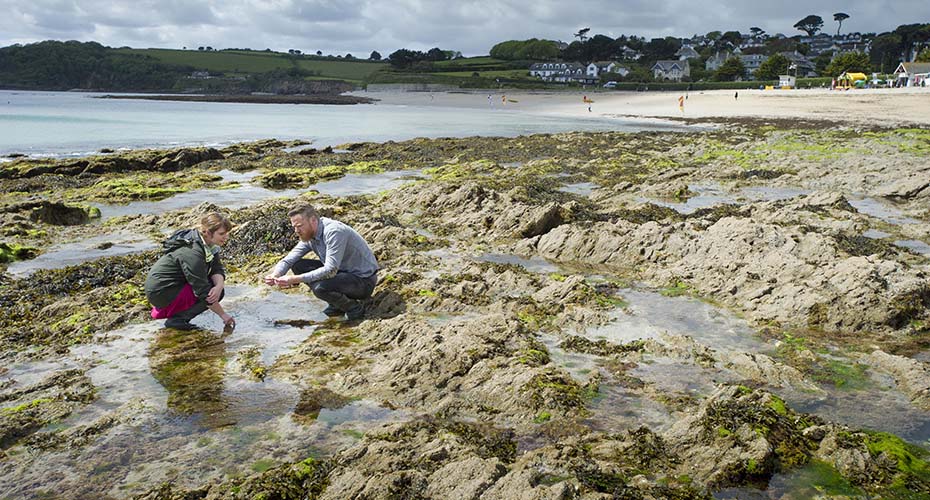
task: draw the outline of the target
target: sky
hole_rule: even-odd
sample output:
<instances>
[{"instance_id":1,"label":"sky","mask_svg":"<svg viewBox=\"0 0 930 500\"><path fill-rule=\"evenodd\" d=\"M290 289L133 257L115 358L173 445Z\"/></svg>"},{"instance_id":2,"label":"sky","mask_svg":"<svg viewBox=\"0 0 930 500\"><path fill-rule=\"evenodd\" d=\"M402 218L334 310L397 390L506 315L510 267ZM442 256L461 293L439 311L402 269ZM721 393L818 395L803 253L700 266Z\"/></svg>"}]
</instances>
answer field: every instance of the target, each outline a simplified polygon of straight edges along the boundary
<instances>
[{"instance_id":1,"label":"sky","mask_svg":"<svg viewBox=\"0 0 930 500\"><path fill-rule=\"evenodd\" d=\"M871 0L821 1L773 0L761 1L609 0L587 1L551 0L79 0L0 0L0 46L55 40L95 41L111 47L160 48L245 48L282 51L296 49L304 52L367 57L375 49L385 57L396 49L427 50L432 47L463 52L465 56L485 55L498 41L543 38L570 42L580 28L591 28L589 35L602 34L613 37L623 34L649 38L670 36L683 37L715 31L737 30L747 34L750 27L758 27L770 34L781 33L790 36L802 34L791 26L810 13L824 18L824 32L836 33L837 25L832 14L842 11L851 17L842 24L842 32L885 32L904 24L930 22L930 0L875 1Z\"/></svg>"}]
</instances>

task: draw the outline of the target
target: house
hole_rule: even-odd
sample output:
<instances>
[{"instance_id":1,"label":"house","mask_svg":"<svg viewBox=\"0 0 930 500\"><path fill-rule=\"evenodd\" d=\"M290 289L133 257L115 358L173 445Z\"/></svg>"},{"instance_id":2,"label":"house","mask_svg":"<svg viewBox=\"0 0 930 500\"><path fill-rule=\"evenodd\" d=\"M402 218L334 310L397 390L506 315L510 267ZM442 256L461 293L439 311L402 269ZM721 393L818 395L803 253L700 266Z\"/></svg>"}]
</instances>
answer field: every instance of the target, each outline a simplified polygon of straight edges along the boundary
<instances>
[{"instance_id":1,"label":"house","mask_svg":"<svg viewBox=\"0 0 930 500\"><path fill-rule=\"evenodd\" d=\"M599 78L600 75L604 73L614 73L624 77L629 74L629 69L621 66L614 62L606 61L600 62L591 62L586 68L586 74L590 77L595 78Z\"/></svg>"},{"instance_id":2,"label":"house","mask_svg":"<svg viewBox=\"0 0 930 500\"><path fill-rule=\"evenodd\" d=\"M586 66L586 75L593 77L598 77L602 73L613 72L616 67L619 67L616 63L608 61L602 61L598 62L592 62Z\"/></svg>"},{"instance_id":3,"label":"house","mask_svg":"<svg viewBox=\"0 0 930 500\"><path fill-rule=\"evenodd\" d=\"M530 76L536 76L545 81L551 82L592 84L598 81L598 77L592 77L587 74L586 67L578 63L554 62L549 62L545 63L536 63L530 66Z\"/></svg>"},{"instance_id":4,"label":"house","mask_svg":"<svg viewBox=\"0 0 930 500\"><path fill-rule=\"evenodd\" d=\"M634 61L638 60L642 57L642 53L627 46L623 46L619 51L618 55L624 60L630 60Z\"/></svg>"},{"instance_id":5,"label":"house","mask_svg":"<svg viewBox=\"0 0 930 500\"><path fill-rule=\"evenodd\" d=\"M930 63L906 62L902 62L894 72L895 78L897 82L898 86L905 86L909 87L926 85L925 81L927 81L930 74Z\"/></svg>"},{"instance_id":6,"label":"house","mask_svg":"<svg viewBox=\"0 0 930 500\"><path fill-rule=\"evenodd\" d=\"M788 59L795 70L796 75L800 77L806 77L817 76L815 63L803 55L796 51L787 51L779 53Z\"/></svg>"},{"instance_id":7,"label":"house","mask_svg":"<svg viewBox=\"0 0 930 500\"><path fill-rule=\"evenodd\" d=\"M768 56L761 54L746 54L738 56L739 57L745 68L746 77L751 77L760 66L764 62L768 59Z\"/></svg>"},{"instance_id":8,"label":"house","mask_svg":"<svg viewBox=\"0 0 930 500\"><path fill-rule=\"evenodd\" d=\"M549 77L560 73L564 73L572 65L577 63L551 62L544 63L535 63L530 66L530 75L539 77L545 80Z\"/></svg>"},{"instance_id":9,"label":"house","mask_svg":"<svg viewBox=\"0 0 930 500\"><path fill-rule=\"evenodd\" d=\"M705 69L708 71L717 71L730 56L730 54L728 51L720 52L718 51L712 56L707 59L705 63Z\"/></svg>"},{"instance_id":10,"label":"house","mask_svg":"<svg viewBox=\"0 0 930 500\"><path fill-rule=\"evenodd\" d=\"M676 60L659 60L651 68L655 79L681 81L683 78L690 77L690 66L687 60L682 61Z\"/></svg>"},{"instance_id":11,"label":"house","mask_svg":"<svg viewBox=\"0 0 930 500\"><path fill-rule=\"evenodd\" d=\"M695 58L699 58L700 54L693 48L691 46L683 45L675 54L679 60L683 60Z\"/></svg>"}]
</instances>

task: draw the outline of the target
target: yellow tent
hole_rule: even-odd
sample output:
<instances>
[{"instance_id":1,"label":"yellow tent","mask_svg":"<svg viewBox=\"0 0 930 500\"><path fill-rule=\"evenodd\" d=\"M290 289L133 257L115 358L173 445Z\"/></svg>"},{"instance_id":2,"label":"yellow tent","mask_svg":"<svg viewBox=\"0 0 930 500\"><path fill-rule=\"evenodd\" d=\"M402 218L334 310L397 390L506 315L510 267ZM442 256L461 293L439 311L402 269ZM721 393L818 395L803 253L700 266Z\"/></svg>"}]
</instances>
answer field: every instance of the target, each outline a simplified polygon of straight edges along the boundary
<instances>
[{"instance_id":1,"label":"yellow tent","mask_svg":"<svg viewBox=\"0 0 930 500\"><path fill-rule=\"evenodd\" d=\"M837 88L851 88L856 86L856 82L860 81L864 82L867 80L867 76L863 73L853 72L843 72L837 79Z\"/></svg>"}]
</instances>

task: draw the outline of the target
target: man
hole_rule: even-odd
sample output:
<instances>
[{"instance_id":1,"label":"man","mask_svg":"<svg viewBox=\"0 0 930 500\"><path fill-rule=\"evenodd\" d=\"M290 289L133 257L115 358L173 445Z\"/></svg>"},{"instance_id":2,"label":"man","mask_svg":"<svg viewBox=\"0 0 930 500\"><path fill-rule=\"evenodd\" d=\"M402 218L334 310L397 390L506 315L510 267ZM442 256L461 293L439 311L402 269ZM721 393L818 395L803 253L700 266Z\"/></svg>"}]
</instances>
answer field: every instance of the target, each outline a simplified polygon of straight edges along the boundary
<instances>
[{"instance_id":1,"label":"man","mask_svg":"<svg viewBox=\"0 0 930 500\"><path fill-rule=\"evenodd\" d=\"M339 317L345 314L349 320L362 320L365 312L363 301L371 296L377 282L378 264L368 244L354 229L338 221L323 217L310 205L302 205L288 212L291 224L300 241L273 269L271 274L264 278L265 283L272 286L289 287L303 282L309 286L315 296L328 304L323 313L330 317ZM315 252L320 260L302 259L311 250ZM283 276L289 269L293 271L293 276Z\"/></svg>"}]
</instances>

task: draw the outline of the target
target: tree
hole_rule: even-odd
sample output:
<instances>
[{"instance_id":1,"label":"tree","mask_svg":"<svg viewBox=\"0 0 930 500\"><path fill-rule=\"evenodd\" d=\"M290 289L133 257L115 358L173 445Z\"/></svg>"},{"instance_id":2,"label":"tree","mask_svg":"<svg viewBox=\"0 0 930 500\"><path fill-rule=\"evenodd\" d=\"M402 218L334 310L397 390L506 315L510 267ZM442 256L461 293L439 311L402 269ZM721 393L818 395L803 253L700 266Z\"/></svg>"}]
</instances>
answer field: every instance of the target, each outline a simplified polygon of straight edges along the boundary
<instances>
[{"instance_id":1,"label":"tree","mask_svg":"<svg viewBox=\"0 0 930 500\"><path fill-rule=\"evenodd\" d=\"M875 38L872 42L870 53L871 64L873 69L883 73L893 71L901 60L902 48L902 43L900 35L893 33L885 33Z\"/></svg>"},{"instance_id":2,"label":"tree","mask_svg":"<svg viewBox=\"0 0 930 500\"><path fill-rule=\"evenodd\" d=\"M737 57L730 57L725 61L717 71L715 75L715 80L720 81L734 81L741 78L745 75L745 67L741 60Z\"/></svg>"},{"instance_id":3,"label":"tree","mask_svg":"<svg viewBox=\"0 0 930 500\"><path fill-rule=\"evenodd\" d=\"M827 68L832 60L833 56L833 52L823 52L814 58L813 61L815 65L815 71L820 75L827 75Z\"/></svg>"},{"instance_id":4,"label":"tree","mask_svg":"<svg viewBox=\"0 0 930 500\"><path fill-rule=\"evenodd\" d=\"M774 54L764 61L756 70L754 75L757 80L774 80L778 79L779 75L786 74L790 65L788 58L780 54Z\"/></svg>"},{"instance_id":5,"label":"tree","mask_svg":"<svg viewBox=\"0 0 930 500\"><path fill-rule=\"evenodd\" d=\"M915 60L917 62L930 62L930 48L925 48L918 54Z\"/></svg>"},{"instance_id":6,"label":"tree","mask_svg":"<svg viewBox=\"0 0 930 500\"><path fill-rule=\"evenodd\" d=\"M316 51L316 55L318 56L322 56L323 54L321 50L317 50L319 51Z\"/></svg>"},{"instance_id":7,"label":"tree","mask_svg":"<svg viewBox=\"0 0 930 500\"><path fill-rule=\"evenodd\" d=\"M426 54L426 59L430 61L442 61L448 58L445 52L437 47L430 49Z\"/></svg>"},{"instance_id":8,"label":"tree","mask_svg":"<svg viewBox=\"0 0 930 500\"><path fill-rule=\"evenodd\" d=\"M414 51L406 49L399 49L388 56L388 60L391 65L397 68L406 68L410 66L414 63L424 59L425 58L425 54L419 51Z\"/></svg>"},{"instance_id":9,"label":"tree","mask_svg":"<svg viewBox=\"0 0 930 500\"><path fill-rule=\"evenodd\" d=\"M805 17L793 25L793 27L808 34L811 38L819 32L823 25L823 21L821 17L813 14Z\"/></svg>"},{"instance_id":10,"label":"tree","mask_svg":"<svg viewBox=\"0 0 930 500\"><path fill-rule=\"evenodd\" d=\"M372 52L369 57L369 60L375 61L379 61L383 58L382 57L380 53L376 51L372 51Z\"/></svg>"},{"instance_id":11,"label":"tree","mask_svg":"<svg viewBox=\"0 0 930 500\"><path fill-rule=\"evenodd\" d=\"M720 38L720 42L727 44L729 47L734 48L739 46L742 40L742 34L738 31L726 31Z\"/></svg>"},{"instance_id":12,"label":"tree","mask_svg":"<svg viewBox=\"0 0 930 500\"><path fill-rule=\"evenodd\" d=\"M837 36L840 36L839 35L843 21L849 18L850 17L849 15L845 13L840 12L834 14L834 20L838 22Z\"/></svg>"},{"instance_id":13,"label":"tree","mask_svg":"<svg viewBox=\"0 0 930 500\"><path fill-rule=\"evenodd\" d=\"M758 27L751 27L750 30L751 37L755 40L757 40L764 37L765 33L765 31Z\"/></svg>"},{"instance_id":14,"label":"tree","mask_svg":"<svg viewBox=\"0 0 930 500\"><path fill-rule=\"evenodd\" d=\"M871 65L868 55L861 52L848 52L836 55L826 69L826 75L835 77L845 72L868 72Z\"/></svg>"},{"instance_id":15,"label":"tree","mask_svg":"<svg viewBox=\"0 0 930 500\"><path fill-rule=\"evenodd\" d=\"M672 37L667 37L663 38L655 38L651 40L643 46L643 57L646 61L651 63L660 60L671 59L681 46L680 39Z\"/></svg>"},{"instance_id":16,"label":"tree","mask_svg":"<svg viewBox=\"0 0 930 500\"><path fill-rule=\"evenodd\" d=\"M583 28L573 35L574 37L579 38L580 41L583 42L587 39L587 34L590 30L589 26L588 28Z\"/></svg>"}]
</instances>

